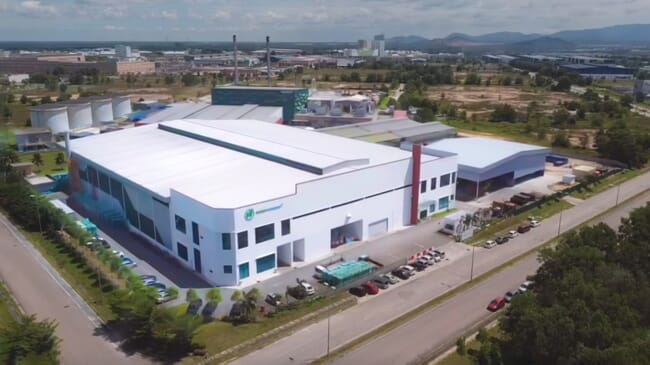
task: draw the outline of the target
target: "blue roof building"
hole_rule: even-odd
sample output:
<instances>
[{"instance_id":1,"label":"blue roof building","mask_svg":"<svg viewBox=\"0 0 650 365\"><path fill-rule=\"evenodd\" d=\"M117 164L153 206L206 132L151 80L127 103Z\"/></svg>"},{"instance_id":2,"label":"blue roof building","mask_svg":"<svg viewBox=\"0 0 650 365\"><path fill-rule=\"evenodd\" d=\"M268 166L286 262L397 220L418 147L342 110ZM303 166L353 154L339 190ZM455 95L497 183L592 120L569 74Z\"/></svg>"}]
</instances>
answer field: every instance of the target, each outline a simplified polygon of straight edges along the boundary
<instances>
[{"instance_id":1,"label":"blue roof building","mask_svg":"<svg viewBox=\"0 0 650 365\"><path fill-rule=\"evenodd\" d=\"M514 142L485 138L447 138L427 145L424 149L424 153L439 154L458 154L458 171L457 194L458 199L470 200L477 198L490 191L496 190L505 186L512 186L518 183L537 176L543 176L545 167L545 157L552 152L549 148Z\"/></svg>"}]
</instances>

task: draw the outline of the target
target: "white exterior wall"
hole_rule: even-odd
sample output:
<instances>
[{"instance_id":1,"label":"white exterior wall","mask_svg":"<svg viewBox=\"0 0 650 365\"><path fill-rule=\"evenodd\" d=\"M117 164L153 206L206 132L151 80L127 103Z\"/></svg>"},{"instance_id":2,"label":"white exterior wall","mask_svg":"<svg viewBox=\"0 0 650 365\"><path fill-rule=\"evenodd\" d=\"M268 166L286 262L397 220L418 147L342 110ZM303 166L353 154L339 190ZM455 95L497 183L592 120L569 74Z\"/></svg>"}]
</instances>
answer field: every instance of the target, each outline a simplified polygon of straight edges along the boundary
<instances>
[{"instance_id":1,"label":"white exterior wall","mask_svg":"<svg viewBox=\"0 0 650 365\"><path fill-rule=\"evenodd\" d=\"M91 127L93 119L90 103L86 104L68 105L67 109L69 122L71 130Z\"/></svg>"},{"instance_id":2,"label":"white exterior wall","mask_svg":"<svg viewBox=\"0 0 650 365\"><path fill-rule=\"evenodd\" d=\"M276 254L276 268L278 257L278 247L289 243L293 252L293 242L304 240L304 262L308 263L326 257L331 251L331 229L362 219L361 240L368 239L368 224L387 219L389 233L410 223L411 190L409 186L412 174L411 159L391 163L328 177L298 185L296 194L271 201L234 209L215 209L204 205L172 189L169 210L174 255L178 256L176 243L180 242L188 248L188 261L181 260L189 269L194 269L194 248L201 250L202 273L209 281L221 286L249 284L273 275L276 270L269 270L260 274L256 273L256 259L271 254ZM439 182L442 174L456 172L456 156L422 163L421 178L428 181L435 176ZM436 200L455 194L455 183L442 188L429 189L421 196L420 201ZM255 244L255 228L266 225L274 223L274 239ZM248 231L248 244L246 248L238 249L237 232ZM250 277L242 281L239 277L238 265L249 262ZM199 224L200 245L194 245L192 237L192 222ZM222 250L222 233L231 233L231 250ZM186 223L186 233L179 232L175 226L175 215L182 217ZM284 237L281 233L282 221L290 219L290 233ZM251 220L244 219L249 208L257 212ZM224 265L231 265L233 274L224 274ZM454 201L450 200L449 209L453 208ZM293 261L292 265L301 264Z\"/></svg>"},{"instance_id":3,"label":"white exterior wall","mask_svg":"<svg viewBox=\"0 0 650 365\"><path fill-rule=\"evenodd\" d=\"M130 97L117 97L112 100L112 112L114 118L121 118L126 116L132 112Z\"/></svg>"}]
</instances>

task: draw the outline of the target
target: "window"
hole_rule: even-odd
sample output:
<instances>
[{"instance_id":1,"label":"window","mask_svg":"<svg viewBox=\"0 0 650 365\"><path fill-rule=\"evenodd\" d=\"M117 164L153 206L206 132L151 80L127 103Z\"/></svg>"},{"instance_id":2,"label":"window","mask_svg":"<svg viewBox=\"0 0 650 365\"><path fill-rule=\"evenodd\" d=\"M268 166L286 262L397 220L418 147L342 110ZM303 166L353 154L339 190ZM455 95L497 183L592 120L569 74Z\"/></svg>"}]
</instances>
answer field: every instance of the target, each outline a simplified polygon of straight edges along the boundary
<instances>
[{"instance_id":1,"label":"window","mask_svg":"<svg viewBox=\"0 0 650 365\"><path fill-rule=\"evenodd\" d=\"M456 172L453 172L451 176L451 183L456 183Z\"/></svg>"},{"instance_id":2,"label":"window","mask_svg":"<svg viewBox=\"0 0 650 365\"><path fill-rule=\"evenodd\" d=\"M193 222L192 223L192 232L193 242L197 245L199 245L200 244L199 227L197 223Z\"/></svg>"},{"instance_id":3,"label":"window","mask_svg":"<svg viewBox=\"0 0 650 365\"><path fill-rule=\"evenodd\" d=\"M242 249L248 247L248 232L246 231L242 231L237 234L238 246L239 249Z\"/></svg>"},{"instance_id":4,"label":"window","mask_svg":"<svg viewBox=\"0 0 650 365\"><path fill-rule=\"evenodd\" d=\"M425 193L426 191L426 185L427 187L426 181L421 181L420 186L420 193Z\"/></svg>"},{"instance_id":5,"label":"window","mask_svg":"<svg viewBox=\"0 0 650 365\"><path fill-rule=\"evenodd\" d=\"M222 233L222 249L225 250L231 250L231 234L229 233Z\"/></svg>"},{"instance_id":6,"label":"window","mask_svg":"<svg viewBox=\"0 0 650 365\"><path fill-rule=\"evenodd\" d=\"M239 274L239 280L248 278L250 274L249 263L247 262L245 263L243 263L238 266Z\"/></svg>"},{"instance_id":7,"label":"window","mask_svg":"<svg viewBox=\"0 0 650 365\"><path fill-rule=\"evenodd\" d=\"M257 244L270 240L274 239L274 223L255 228L255 239Z\"/></svg>"},{"instance_id":8,"label":"window","mask_svg":"<svg viewBox=\"0 0 650 365\"><path fill-rule=\"evenodd\" d=\"M188 252L187 247L179 242L177 242L177 248L178 256L183 259L187 261L188 259Z\"/></svg>"},{"instance_id":9,"label":"window","mask_svg":"<svg viewBox=\"0 0 650 365\"><path fill-rule=\"evenodd\" d=\"M98 172L98 174L99 186L102 191L106 193L110 193L110 182L108 176L100 172Z\"/></svg>"},{"instance_id":10,"label":"window","mask_svg":"<svg viewBox=\"0 0 650 365\"><path fill-rule=\"evenodd\" d=\"M175 225L177 230L185 234L186 232L186 226L185 219L177 215L175 215Z\"/></svg>"},{"instance_id":11,"label":"window","mask_svg":"<svg viewBox=\"0 0 650 365\"><path fill-rule=\"evenodd\" d=\"M225 265L224 264L223 269L224 274L232 274L232 265Z\"/></svg>"},{"instance_id":12,"label":"window","mask_svg":"<svg viewBox=\"0 0 650 365\"><path fill-rule=\"evenodd\" d=\"M287 235L291 233L290 224L290 220L288 219L281 221L281 232L282 236Z\"/></svg>"},{"instance_id":13,"label":"window","mask_svg":"<svg viewBox=\"0 0 650 365\"><path fill-rule=\"evenodd\" d=\"M430 189L433 190L437 189L436 188L437 183L437 179L436 178L432 178L431 181L431 185Z\"/></svg>"},{"instance_id":14,"label":"window","mask_svg":"<svg viewBox=\"0 0 650 365\"><path fill-rule=\"evenodd\" d=\"M449 197L443 197L445 198L440 198L438 204L440 210L443 210L448 209L449 205Z\"/></svg>"},{"instance_id":15,"label":"window","mask_svg":"<svg viewBox=\"0 0 650 365\"><path fill-rule=\"evenodd\" d=\"M275 254L271 254L264 257L258 258L256 261L256 272L259 273L270 270L275 268L276 265L275 262L276 257Z\"/></svg>"},{"instance_id":16,"label":"window","mask_svg":"<svg viewBox=\"0 0 650 365\"><path fill-rule=\"evenodd\" d=\"M450 184L450 174L445 174L440 177L440 187L442 187L446 186Z\"/></svg>"},{"instance_id":17,"label":"window","mask_svg":"<svg viewBox=\"0 0 650 365\"><path fill-rule=\"evenodd\" d=\"M419 217L421 219L425 219L428 215L428 213L426 209L421 211L420 210Z\"/></svg>"},{"instance_id":18,"label":"window","mask_svg":"<svg viewBox=\"0 0 650 365\"><path fill-rule=\"evenodd\" d=\"M436 211L436 206L435 202L432 202L429 206L429 213L432 214Z\"/></svg>"},{"instance_id":19,"label":"window","mask_svg":"<svg viewBox=\"0 0 650 365\"><path fill-rule=\"evenodd\" d=\"M450 197L450 200L455 200L455 196L453 193Z\"/></svg>"}]
</instances>

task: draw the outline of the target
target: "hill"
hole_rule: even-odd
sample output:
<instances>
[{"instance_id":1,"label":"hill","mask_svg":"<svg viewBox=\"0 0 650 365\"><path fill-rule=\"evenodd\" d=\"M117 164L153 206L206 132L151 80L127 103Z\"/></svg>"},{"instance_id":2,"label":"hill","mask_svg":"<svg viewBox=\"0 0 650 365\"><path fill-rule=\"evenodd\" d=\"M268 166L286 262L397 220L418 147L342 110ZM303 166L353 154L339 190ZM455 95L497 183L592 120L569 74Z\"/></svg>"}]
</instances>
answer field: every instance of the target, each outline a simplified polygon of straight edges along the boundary
<instances>
[{"instance_id":1,"label":"hill","mask_svg":"<svg viewBox=\"0 0 650 365\"><path fill-rule=\"evenodd\" d=\"M553 37L540 37L535 39L519 42L513 43L508 45L508 49L512 51L525 52L535 52L551 50L569 50L575 48L575 44L559 38Z\"/></svg>"},{"instance_id":2,"label":"hill","mask_svg":"<svg viewBox=\"0 0 650 365\"><path fill-rule=\"evenodd\" d=\"M650 44L650 24L631 24L627 25L617 25L608 27L592 29L563 31L552 34L551 37L559 38L571 42L579 44L643 44L647 45Z\"/></svg>"}]
</instances>

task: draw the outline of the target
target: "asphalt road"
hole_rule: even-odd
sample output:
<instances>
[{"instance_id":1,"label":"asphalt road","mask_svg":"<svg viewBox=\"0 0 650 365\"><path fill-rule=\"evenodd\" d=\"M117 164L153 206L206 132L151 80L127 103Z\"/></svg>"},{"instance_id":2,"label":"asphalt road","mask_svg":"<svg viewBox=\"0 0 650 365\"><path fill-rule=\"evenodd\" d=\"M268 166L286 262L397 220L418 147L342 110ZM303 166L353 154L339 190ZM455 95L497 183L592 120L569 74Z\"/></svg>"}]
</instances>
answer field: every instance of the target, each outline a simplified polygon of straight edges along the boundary
<instances>
[{"instance_id":1,"label":"asphalt road","mask_svg":"<svg viewBox=\"0 0 650 365\"><path fill-rule=\"evenodd\" d=\"M140 357L126 355L118 349L116 344L109 342L102 336L97 334L97 330L101 323L93 311L82 299L59 275L31 244L18 232L4 216L0 214L0 277L5 282L19 304L27 314L36 314L39 319L54 319L58 322L57 336L62 339L60 360L62 364L70 365L85 364L109 365L120 364L146 364L151 363Z\"/></svg>"},{"instance_id":2,"label":"asphalt road","mask_svg":"<svg viewBox=\"0 0 650 365\"><path fill-rule=\"evenodd\" d=\"M491 299L519 286L522 281L529 275L534 274L540 265L535 253L522 260L475 286L451 298L440 305L418 316L391 331L336 359L330 363L339 365L364 363L375 364L383 363L390 364L399 364L408 363L416 359L418 355L437 350L441 350L452 341L464 334L466 330L479 323L492 314L485 309ZM620 223L620 219L632 210L645 204L650 198L650 191L642 196L623 205L599 218L597 222L603 222L616 229Z\"/></svg>"},{"instance_id":3,"label":"asphalt road","mask_svg":"<svg viewBox=\"0 0 650 365\"><path fill-rule=\"evenodd\" d=\"M395 318L427 302L468 281L471 275L477 276L494 268L509 260L537 247L562 232L572 229L614 206L616 201L617 189L613 188L580 203L576 206L542 222L541 226L502 245L490 250L476 247L474 258L470 247L457 243L448 243L442 248L451 253L450 260L429 270L402 284L382 292L376 296L362 299L358 305L331 317L329 327L330 351L340 347L360 336L370 332ZM260 350L232 362L236 364L306 364L327 354L328 332L327 319L313 324ZM623 201L639 193L650 189L650 172L620 185L619 201ZM408 230L413 243L420 226ZM517 276L516 282L522 280L522 276ZM505 289L511 289L509 282ZM480 301L481 308L486 304ZM641 198L634 201L642 202Z\"/></svg>"}]
</instances>

